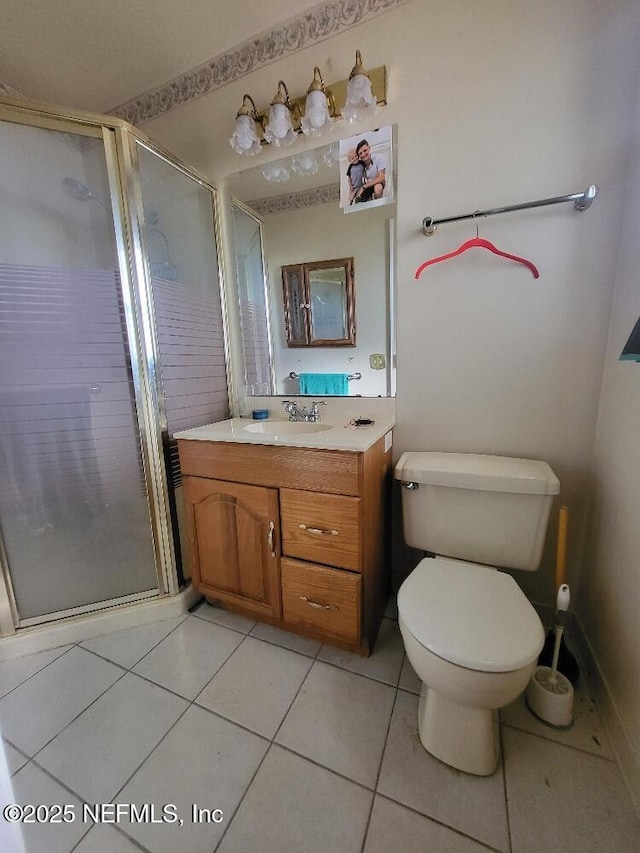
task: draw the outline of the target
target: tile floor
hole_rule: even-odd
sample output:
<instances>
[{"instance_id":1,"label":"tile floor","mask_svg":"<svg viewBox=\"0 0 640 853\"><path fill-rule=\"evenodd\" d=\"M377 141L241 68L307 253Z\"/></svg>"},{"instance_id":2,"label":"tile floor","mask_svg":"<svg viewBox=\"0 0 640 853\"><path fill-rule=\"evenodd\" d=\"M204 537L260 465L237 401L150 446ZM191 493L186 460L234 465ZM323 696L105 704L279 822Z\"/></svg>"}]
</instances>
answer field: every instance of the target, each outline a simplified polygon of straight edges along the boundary
<instances>
[{"instance_id":1,"label":"tile floor","mask_svg":"<svg viewBox=\"0 0 640 853\"><path fill-rule=\"evenodd\" d=\"M417 737L418 680L406 660L392 604L373 655L364 659L201 604L189 615L120 632L0 664L0 720L17 803L72 805L73 822L24 825L27 853L136 853L352 853L471 853L488 849L509 853L585 851L623 853L640 850L640 826L587 685L577 691L574 727L562 733L535 721L520 699L502 712L502 761L494 776L482 778L459 773L427 755ZM94 823L82 808L99 803L151 804L143 822L106 810L104 822ZM192 821L193 803L201 810L202 822Z\"/></svg>"}]
</instances>

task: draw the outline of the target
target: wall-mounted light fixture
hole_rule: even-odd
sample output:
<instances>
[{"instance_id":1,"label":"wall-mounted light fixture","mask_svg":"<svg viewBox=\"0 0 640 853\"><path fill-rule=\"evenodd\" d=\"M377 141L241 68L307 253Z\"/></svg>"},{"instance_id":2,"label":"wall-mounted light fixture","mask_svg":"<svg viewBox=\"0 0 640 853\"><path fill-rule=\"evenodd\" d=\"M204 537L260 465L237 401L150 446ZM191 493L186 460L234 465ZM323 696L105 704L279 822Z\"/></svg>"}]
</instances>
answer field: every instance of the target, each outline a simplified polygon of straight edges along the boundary
<instances>
[{"instance_id":1,"label":"wall-mounted light fixture","mask_svg":"<svg viewBox=\"0 0 640 853\"><path fill-rule=\"evenodd\" d=\"M244 94L242 105L237 113L235 130L230 140L231 147L239 154L254 155L261 151L261 145L289 146L294 142L298 133L316 136L327 134L332 130L334 121L342 117L351 122L360 120L375 113L378 105L386 105L386 70L384 66L374 69L369 73L364 69L361 53L356 50L356 62L348 79L326 87L319 68L314 66L314 75L306 95L291 100L286 84L280 79L276 93L268 110L257 111L254 101L248 94ZM336 103L345 103L341 112L336 108Z\"/></svg>"},{"instance_id":2,"label":"wall-mounted light fixture","mask_svg":"<svg viewBox=\"0 0 640 853\"><path fill-rule=\"evenodd\" d=\"M257 130L260 123L261 119L257 112L253 99L247 93L243 97L243 102L237 114L234 133L229 141L232 147L237 153L251 156L259 153L261 149L259 136Z\"/></svg>"},{"instance_id":3,"label":"wall-mounted light fixture","mask_svg":"<svg viewBox=\"0 0 640 853\"><path fill-rule=\"evenodd\" d=\"M295 114L296 107L291 105L286 85L282 80L278 82L278 88L270 107L268 123L265 128L264 137L267 142L276 146L290 146L297 138L293 128L293 119L300 119Z\"/></svg>"},{"instance_id":4,"label":"wall-mounted light fixture","mask_svg":"<svg viewBox=\"0 0 640 853\"><path fill-rule=\"evenodd\" d=\"M373 114L377 111L377 100L373 93L371 80L363 66L361 52L356 50L356 63L351 71L347 88L347 96L345 106L342 112L343 117L348 121L352 122Z\"/></svg>"}]
</instances>

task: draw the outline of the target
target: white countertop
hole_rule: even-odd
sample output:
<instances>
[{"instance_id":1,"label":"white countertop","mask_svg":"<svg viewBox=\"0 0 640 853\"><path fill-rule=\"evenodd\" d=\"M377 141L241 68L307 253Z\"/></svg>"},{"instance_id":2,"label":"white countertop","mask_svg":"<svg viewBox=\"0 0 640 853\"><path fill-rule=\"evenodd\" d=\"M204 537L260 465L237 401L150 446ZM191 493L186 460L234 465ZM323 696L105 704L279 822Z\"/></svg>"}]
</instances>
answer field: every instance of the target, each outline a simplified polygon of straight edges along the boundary
<instances>
[{"instance_id":1,"label":"white countertop","mask_svg":"<svg viewBox=\"0 0 640 853\"><path fill-rule=\"evenodd\" d=\"M174 438L192 440L229 442L315 448L332 450L365 451L392 429L395 421L392 417L386 416L382 418L376 418L372 425L358 426L349 425L347 421L332 425L323 421L322 426L331 427L320 432L310 432L265 434L245 429L253 425L268 424L270 429L277 429L278 424L283 424L286 431L289 421L272 419L262 421L245 418L235 418L174 433ZM304 429L302 422L299 427Z\"/></svg>"}]
</instances>

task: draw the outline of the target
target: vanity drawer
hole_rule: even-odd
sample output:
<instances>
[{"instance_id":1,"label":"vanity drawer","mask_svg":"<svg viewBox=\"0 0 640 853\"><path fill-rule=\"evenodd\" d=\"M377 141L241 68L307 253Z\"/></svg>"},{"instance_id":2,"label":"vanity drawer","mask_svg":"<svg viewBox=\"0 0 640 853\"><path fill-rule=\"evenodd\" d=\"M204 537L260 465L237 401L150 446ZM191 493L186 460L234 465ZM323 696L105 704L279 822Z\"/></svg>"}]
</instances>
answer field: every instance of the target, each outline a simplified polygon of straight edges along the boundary
<instances>
[{"instance_id":1,"label":"vanity drawer","mask_svg":"<svg viewBox=\"0 0 640 853\"><path fill-rule=\"evenodd\" d=\"M361 570L361 498L331 495L288 489L280 489L282 551L284 555L353 570Z\"/></svg>"},{"instance_id":2,"label":"vanity drawer","mask_svg":"<svg viewBox=\"0 0 640 853\"><path fill-rule=\"evenodd\" d=\"M283 617L286 623L315 632L320 632L328 637L354 644L360 641L360 617L361 577L357 574L303 563L283 557L281 565Z\"/></svg>"}]
</instances>

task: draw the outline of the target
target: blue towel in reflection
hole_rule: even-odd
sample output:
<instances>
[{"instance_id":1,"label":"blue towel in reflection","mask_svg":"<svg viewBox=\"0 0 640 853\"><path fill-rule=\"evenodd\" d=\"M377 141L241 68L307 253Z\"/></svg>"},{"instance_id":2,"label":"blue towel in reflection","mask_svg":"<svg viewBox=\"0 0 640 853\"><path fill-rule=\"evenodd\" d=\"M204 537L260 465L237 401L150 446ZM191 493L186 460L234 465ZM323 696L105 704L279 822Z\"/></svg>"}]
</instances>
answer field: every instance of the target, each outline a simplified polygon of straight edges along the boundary
<instances>
[{"instance_id":1,"label":"blue towel in reflection","mask_svg":"<svg viewBox=\"0 0 640 853\"><path fill-rule=\"evenodd\" d=\"M347 396L349 392L348 381L348 375L345 373L301 373L299 379L299 391L301 395L309 395L318 396L322 395L341 396Z\"/></svg>"}]
</instances>

